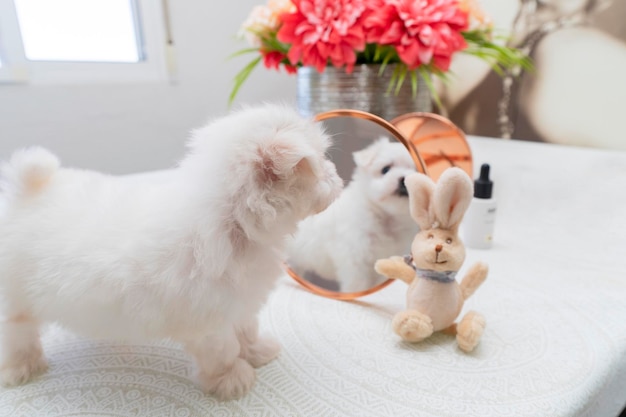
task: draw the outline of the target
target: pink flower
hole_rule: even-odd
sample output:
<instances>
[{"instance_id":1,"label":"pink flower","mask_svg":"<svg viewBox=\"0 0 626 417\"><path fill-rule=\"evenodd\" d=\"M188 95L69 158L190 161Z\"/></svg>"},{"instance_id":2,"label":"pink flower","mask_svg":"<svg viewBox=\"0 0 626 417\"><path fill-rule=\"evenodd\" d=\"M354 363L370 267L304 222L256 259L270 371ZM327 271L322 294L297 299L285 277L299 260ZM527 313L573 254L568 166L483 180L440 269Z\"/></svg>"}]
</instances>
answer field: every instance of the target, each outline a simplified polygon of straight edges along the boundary
<instances>
[{"instance_id":1,"label":"pink flower","mask_svg":"<svg viewBox=\"0 0 626 417\"><path fill-rule=\"evenodd\" d=\"M465 49L471 44L473 49L466 51L502 69L508 69L516 67L531 68L531 61L522 51L497 45L492 40L492 26L489 19L478 8L478 0L267 0L267 5L254 8L239 32L250 41L253 47L239 52L255 52L261 54L261 59L256 58L236 75L233 95L253 69L261 60L266 67L279 70L283 68L289 73L295 73L300 66L312 67L321 73L328 66L343 68L350 74L357 62L367 64L397 64L398 71L390 82L389 87L400 88L408 71L414 76L417 69L429 72L436 76L443 76L449 69L452 57L455 53Z\"/></svg>"},{"instance_id":2,"label":"pink flower","mask_svg":"<svg viewBox=\"0 0 626 417\"><path fill-rule=\"evenodd\" d=\"M468 25L470 30L477 29L487 29L493 27L493 22L491 18L487 16L481 7L478 0L459 0L459 7L468 14L469 18L469 23Z\"/></svg>"},{"instance_id":3,"label":"pink flower","mask_svg":"<svg viewBox=\"0 0 626 417\"><path fill-rule=\"evenodd\" d=\"M263 62L266 68L271 69L279 70L281 64L286 57L283 53L276 51L262 51L261 53L263 57ZM297 72L297 67L287 64L283 64L285 69L289 74L293 74Z\"/></svg>"},{"instance_id":4,"label":"pink flower","mask_svg":"<svg viewBox=\"0 0 626 417\"><path fill-rule=\"evenodd\" d=\"M255 6L248 17L242 25L239 31L239 36L243 37L247 40L249 44L255 47L260 47L263 43L262 38L269 36L269 34L276 31L280 25L280 16L284 13L293 11L294 7L290 0L269 0L267 5L263 5Z\"/></svg>"},{"instance_id":5,"label":"pink flower","mask_svg":"<svg viewBox=\"0 0 626 417\"><path fill-rule=\"evenodd\" d=\"M466 30L468 25L468 14L459 7L458 0L367 0L372 12L368 13L364 23L366 30L367 41L384 45L390 45L395 48L401 60L406 64L409 69L414 69L423 64L432 64L443 71L448 71L452 54L467 47L461 31Z\"/></svg>"},{"instance_id":6,"label":"pink flower","mask_svg":"<svg viewBox=\"0 0 626 417\"><path fill-rule=\"evenodd\" d=\"M329 61L336 67L346 66L346 71L350 73L356 61L356 52L362 51L365 47L365 34L363 26L363 13L365 9L365 0L293 0L296 10L281 16L283 23L277 35L279 41L291 44L288 57L292 65L296 65L300 62L306 66L314 66L319 72L323 72Z\"/></svg>"}]
</instances>

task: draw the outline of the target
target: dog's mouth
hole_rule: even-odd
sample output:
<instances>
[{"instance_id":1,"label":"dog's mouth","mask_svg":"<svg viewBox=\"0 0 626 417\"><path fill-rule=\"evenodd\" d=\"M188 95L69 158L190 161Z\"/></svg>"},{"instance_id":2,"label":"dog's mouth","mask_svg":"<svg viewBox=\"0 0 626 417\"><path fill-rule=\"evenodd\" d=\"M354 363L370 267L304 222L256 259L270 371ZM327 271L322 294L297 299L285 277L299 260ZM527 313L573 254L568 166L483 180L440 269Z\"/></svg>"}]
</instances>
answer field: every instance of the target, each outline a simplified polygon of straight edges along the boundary
<instances>
[{"instance_id":1,"label":"dog's mouth","mask_svg":"<svg viewBox=\"0 0 626 417\"><path fill-rule=\"evenodd\" d=\"M395 193L397 196L404 197L408 197L408 193L406 189L407 188L398 188Z\"/></svg>"}]
</instances>

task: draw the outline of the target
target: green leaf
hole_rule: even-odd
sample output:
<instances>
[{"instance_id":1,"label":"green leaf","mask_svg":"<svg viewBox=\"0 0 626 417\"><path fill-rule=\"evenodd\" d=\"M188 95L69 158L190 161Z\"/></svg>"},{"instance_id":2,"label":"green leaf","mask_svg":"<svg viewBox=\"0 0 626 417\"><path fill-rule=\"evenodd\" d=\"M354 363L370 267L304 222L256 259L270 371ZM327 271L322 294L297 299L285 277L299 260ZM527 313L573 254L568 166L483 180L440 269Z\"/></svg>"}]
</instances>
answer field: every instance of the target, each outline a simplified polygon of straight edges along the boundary
<instances>
[{"instance_id":1,"label":"green leaf","mask_svg":"<svg viewBox=\"0 0 626 417\"><path fill-rule=\"evenodd\" d=\"M241 71L237 73L234 79L234 85L229 97L228 105L231 106L239 90L245 81L258 64L261 62L262 58L263 57L259 56L246 65Z\"/></svg>"},{"instance_id":2,"label":"green leaf","mask_svg":"<svg viewBox=\"0 0 626 417\"><path fill-rule=\"evenodd\" d=\"M416 70L412 70L411 72L410 70L411 78L411 83L412 97L417 97L418 85L418 75Z\"/></svg>"},{"instance_id":3,"label":"green leaf","mask_svg":"<svg viewBox=\"0 0 626 417\"><path fill-rule=\"evenodd\" d=\"M399 93L406 77L408 71L406 67L404 66L398 66L396 67L400 69L397 81L395 88L395 95L397 96Z\"/></svg>"},{"instance_id":4,"label":"green leaf","mask_svg":"<svg viewBox=\"0 0 626 417\"><path fill-rule=\"evenodd\" d=\"M380 57L382 53L382 48L380 45L376 45L375 54L374 52L373 62L376 62L380 60Z\"/></svg>"},{"instance_id":5,"label":"green leaf","mask_svg":"<svg viewBox=\"0 0 626 417\"><path fill-rule=\"evenodd\" d=\"M258 52L258 49L256 48L247 48L235 52L228 56L227 59L231 59L236 57L239 56L244 55L249 53Z\"/></svg>"},{"instance_id":6,"label":"green leaf","mask_svg":"<svg viewBox=\"0 0 626 417\"><path fill-rule=\"evenodd\" d=\"M504 40L508 38L493 33L491 30L475 30L462 33L469 45L463 52L481 59L489 63L496 73L502 76L506 74L507 71L518 67L526 71L532 71L533 67L531 59L518 49L500 45L492 41L493 38Z\"/></svg>"},{"instance_id":7,"label":"green leaf","mask_svg":"<svg viewBox=\"0 0 626 417\"><path fill-rule=\"evenodd\" d=\"M443 106L441 102L438 94L430 77L432 73L426 68L423 66L418 67L418 68L430 92L432 97L436 104L439 109L443 109Z\"/></svg>"}]
</instances>

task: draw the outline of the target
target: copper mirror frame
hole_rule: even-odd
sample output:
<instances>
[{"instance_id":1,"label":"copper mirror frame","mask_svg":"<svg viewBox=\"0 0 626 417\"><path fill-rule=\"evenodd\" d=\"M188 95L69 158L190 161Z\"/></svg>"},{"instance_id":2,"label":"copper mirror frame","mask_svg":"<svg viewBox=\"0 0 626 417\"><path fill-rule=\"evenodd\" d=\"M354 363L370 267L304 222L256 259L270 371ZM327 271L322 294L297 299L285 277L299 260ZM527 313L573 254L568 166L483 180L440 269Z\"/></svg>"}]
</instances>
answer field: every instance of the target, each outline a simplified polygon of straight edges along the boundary
<instances>
[{"instance_id":1,"label":"copper mirror frame","mask_svg":"<svg viewBox=\"0 0 626 417\"><path fill-rule=\"evenodd\" d=\"M415 112L401 115L395 118L390 122L406 139L415 149L427 168L427 174L436 181L444 170L453 166L461 168L471 177L473 173L471 150L465 136L464 132L447 118L436 114Z\"/></svg>"},{"instance_id":2,"label":"copper mirror frame","mask_svg":"<svg viewBox=\"0 0 626 417\"><path fill-rule=\"evenodd\" d=\"M390 122L376 115L363 111L348 109L337 109L317 114L314 119L319 122L338 117L349 117L366 120L374 123L385 129L397 140L405 146L415 164L417 171L430 176L436 180L447 167L458 166L472 176L472 162L471 151L463 132L449 120L437 114L416 112L401 115ZM315 294L336 300L353 300L376 292L390 285L395 280L389 279L367 290L356 292L340 292L322 288L308 281L297 274L289 265L285 264L286 271L293 279L305 288Z\"/></svg>"}]
</instances>

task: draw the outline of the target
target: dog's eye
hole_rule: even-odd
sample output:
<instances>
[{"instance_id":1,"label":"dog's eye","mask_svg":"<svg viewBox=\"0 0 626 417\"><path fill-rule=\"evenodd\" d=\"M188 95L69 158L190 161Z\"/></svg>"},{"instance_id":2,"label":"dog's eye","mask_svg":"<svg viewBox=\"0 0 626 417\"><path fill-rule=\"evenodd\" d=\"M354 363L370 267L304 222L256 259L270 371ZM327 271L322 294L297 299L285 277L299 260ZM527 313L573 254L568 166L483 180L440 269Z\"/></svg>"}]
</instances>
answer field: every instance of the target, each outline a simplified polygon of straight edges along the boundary
<instances>
[{"instance_id":1,"label":"dog's eye","mask_svg":"<svg viewBox=\"0 0 626 417\"><path fill-rule=\"evenodd\" d=\"M446 241L447 244L451 244L452 243L452 239L451 238L447 238Z\"/></svg>"},{"instance_id":2,"label":"dog's eye","mask_svg":"<svg viewBox=\"0 0 626 417\"><path fill-rule=\"evenodd\" d=\"M381 175L382 173L383 175L387 173L391 169L391 165L386 165L388 166L383 167L381 171Z\"/></svg>"},{"instance_id":3,"label":"dog's eye","mask_svg":"<svg viewBox=\"0 0 626 417\"><path fill-rule=\"evenodd\" d=\"M433 239L434 237L434 235L433 234L429 234L428 237L428 239Z\"/></svg>"}]
</instances>

